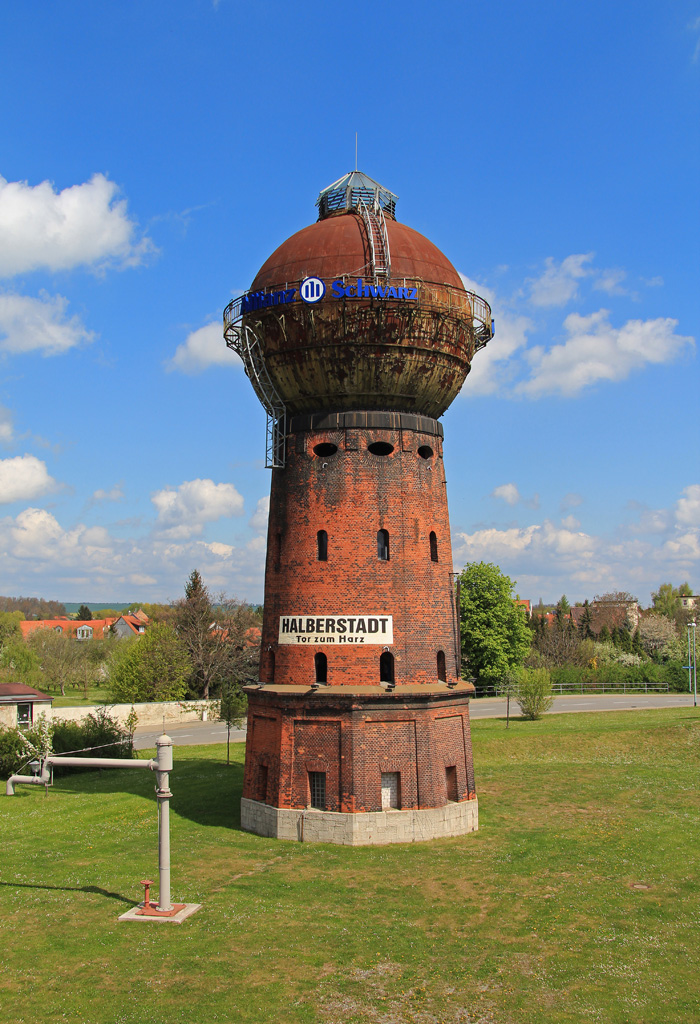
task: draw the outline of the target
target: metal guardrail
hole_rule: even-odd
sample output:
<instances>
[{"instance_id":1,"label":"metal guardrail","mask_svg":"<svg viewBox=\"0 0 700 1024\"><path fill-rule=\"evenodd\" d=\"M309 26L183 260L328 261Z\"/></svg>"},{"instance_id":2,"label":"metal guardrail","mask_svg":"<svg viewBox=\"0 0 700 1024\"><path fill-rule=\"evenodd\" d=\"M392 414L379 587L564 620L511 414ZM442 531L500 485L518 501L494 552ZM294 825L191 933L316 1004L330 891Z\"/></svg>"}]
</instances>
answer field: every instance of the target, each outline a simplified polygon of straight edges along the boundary
<instances>
[{"instance_id":1,"label":"metal guardrail","mask_svg":"<svg viewBox=\"0 0 700 1024\"><path fill-rule=\"evenodd\" d=\"M393 284L404 287L408 284L418 289L419 303L425 308L453 315L464 315L466 297L471 311L472 325L477 351L486 345L494 333L491 307L482 297L472 292L441 283L425 281L419 279L397 278L393 281L388 277L387 286ZM230 302L224 312L224 334L228 338L241 327L243 294ZM335 280L349 280L353 275L344 274L339 277L323 279L328 289ZM295 287L297 294L301 281L285 283L284 288ZM448 302L443 299L446 293Z\"/></svg>"},{"instance_id":2,"label":"metal guardrail","mask_svg":"<svg viewBox=\"0 0 700 1024\"><path fill-rule=\"evenodd\" d=\"M649 684L628 684L623 682L618 684L608 683L593 684L589 683L552 683L552 695L581 694L593 695L621 693L669 693L669 683ZM506 697L505 693L497 687L489 687L479 691L475 694L475 698L490 697Z\"/></svg>"}]
</instances>

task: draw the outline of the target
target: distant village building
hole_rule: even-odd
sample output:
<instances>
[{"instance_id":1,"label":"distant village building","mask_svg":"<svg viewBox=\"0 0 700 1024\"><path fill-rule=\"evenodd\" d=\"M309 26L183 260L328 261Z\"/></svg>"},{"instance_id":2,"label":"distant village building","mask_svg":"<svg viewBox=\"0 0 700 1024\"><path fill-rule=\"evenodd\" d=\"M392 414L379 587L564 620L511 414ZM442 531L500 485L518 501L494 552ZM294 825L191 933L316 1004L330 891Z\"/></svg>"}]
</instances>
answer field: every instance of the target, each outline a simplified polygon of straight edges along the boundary
<instances>
[{"instance_id":1,"label":"distant village building","mask_svg":"<svg viewBox=\"0 0 700 1024\"><path fill-rule=\"evenodd\" d=\"M638 600L595 600L590 604L591 614L591 625L593 632L597 635L605 625L611 633L614 628L625 628L632 632L636 630L640 622L641 612Z\"/></svg>"},{"instance_id":2,"label":"distant village building","mask_svg":"<svg viewBox=\"0 0 700 1024\"><path fill-rule=\"evenodd\" d=\"M114 618L86 620L73 620L66 618L34 620L20 621L19 626L24 639L38 630L47 629L79 640L83 640L106 636L109 632L111 625L115 622Z\"/></svg>"},{"instance_id":3,"label":"distant village building","mask_svg":"<svg viewBox=\"0 0 700 1024\"><path fill-rule=\"evenodd\" d=\"M123 614L118 619L114 620L111 627L113 632L118 636L122 638L130 636L144 634L149 624L149 618L140 610L134 614Z\"/></svg>"},{"instance_id":4,"label":"distant village building","mask_svg":"<svg viewBox=\"0 0 700 1024\"><path fill-rule=\"evenodd\" d=\"M35 620L26 620L18 623L24 640L39 629L48 629L80 641L106 637L111 631L119 637L124 637L144 634L150 623L149 617L140 609L135 614L127 613L115 618L84 620L72 620L64 617L55 619Z\"/></svg>"},{"instance_id":5,"label":"distant village building","mask_svg":"<svg viewBox=\"0 0 700 1024\"><path fill-rule=\"evenodd\" d=\"M50 711L53 698L29 686L19 683L0 684L0 725L12 728L30 728L41 711Z\"/></svg>"}]
</instances>

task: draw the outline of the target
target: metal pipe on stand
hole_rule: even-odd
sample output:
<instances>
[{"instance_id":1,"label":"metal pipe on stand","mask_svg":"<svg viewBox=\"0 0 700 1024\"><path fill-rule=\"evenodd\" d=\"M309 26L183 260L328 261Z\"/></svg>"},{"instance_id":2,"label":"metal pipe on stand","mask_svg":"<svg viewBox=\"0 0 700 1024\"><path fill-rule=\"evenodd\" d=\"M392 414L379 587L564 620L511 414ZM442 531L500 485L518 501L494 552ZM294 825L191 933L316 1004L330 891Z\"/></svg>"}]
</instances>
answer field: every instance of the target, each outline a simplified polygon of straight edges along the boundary
<instances>
[{"instance_id":1,"label":"metal pipe on stand","mask_svg":"<svg viewBox=\"0 0 700 1024\"><path fill-rule=\"evenodd\" d=\"M170 839L169 816L169 802L172 796L169 785L169 773L173 767L172 739L164 733L156 741L157 754L156 761L157 765L156 772L156 793L158 805L159 851L159 896L158 909L162 912L167 912L173 909L170 893Z\"/></svg>"}]
</instances>

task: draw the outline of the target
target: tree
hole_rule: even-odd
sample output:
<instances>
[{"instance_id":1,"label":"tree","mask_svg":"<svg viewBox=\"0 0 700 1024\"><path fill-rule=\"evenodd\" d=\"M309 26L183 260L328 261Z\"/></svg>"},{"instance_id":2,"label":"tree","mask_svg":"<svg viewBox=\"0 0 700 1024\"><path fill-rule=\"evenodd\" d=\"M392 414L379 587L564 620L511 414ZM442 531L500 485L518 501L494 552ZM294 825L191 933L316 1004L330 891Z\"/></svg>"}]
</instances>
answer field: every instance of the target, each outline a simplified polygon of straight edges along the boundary
<instances>
[{"instance_id":1,"label":"tree","mask_svg":"<svg viewBox=\"0 0 700 1024\"><path fill-rule=\"evenodd\" d=\"M14 611L12 612L0 612L0 649L6 644L21 639L21 632L19 624L25 617L21 611Z\"/></svg>"},{"instance_id":2,"label":"tree","mask_svg":"<svg viewBox=\"0 0 700 1024\"><path fill-rule=\"evenodd\" d=\"M66 686L75 686L79 660L78 642L63 633L50 628L40 628L33 631L27 639L27 643L32 651L37 655L40 665L49 685L59 688L61 695L65 696Z\"/></svg>"},{"instance_id":3,"label":"tree","mask_svg":"<svg viewBox=\"0 0 700 1024\"><path fill-rule=\"evenodd\" d=\"M652 612L647 612L640 621L639 632L641 645L645 653L656 660L680 659L682 655L682 645L677 633L675 623L665 615Z\"/></svg>"},{"instance_id":4,"label":"tree","mask_svg":"<svg viewBox=\"0 0 700 1024\"><path fill-rule=\"evenodd\" d=\"M75 618L79 621L88 621L92 620L93 616L91 611L87 605L81 604L76 614Z\"/></svg>"},{"instance_id":5,"label":"tree","mask_svg":"<svg viewBox=\"0 0 700 1024\"><path fill-rule=\"evenodd\" d=\"M187 684L192 668L185 645L173 628L166 624L155 624L142 636L133 640L124 653L120 650L123 640L110 660L108 684L111 698L116 702L132 703L139 702L180 700L185 696Z\"/></svg>"},{"instance_id":6,"label":"tree","mask_svg":"<svg viewBox=\"0 0 700 1024\"><path fill-rule=\"evenodd\" d=\"M25 641L19 638L5 644L0 651L0 675L9 682L20 682L26 685L33 686L40 685L42 672L38 655Z\"/></svg>"},{"instance_id":7,"label":"tree","mask_svg":"<svg viewBox=\"0 0 700 1024\"><path fill-rule=\"evenodd\" d=\"M499 694L506 697L506 728L509 729L510 709L510 703L512 698L517 700L518 688L518 676L513 671L507 671L502 682L499 686Z\"/></svg>"},{"instance_id":8,"label":"tree","mask_svg":"<svg viewBox=\"0 0 700 1024\"><path fill-rule=\"evenodd\" d=\"M558 667L568 664L582 664L582 642L578 632L573 622L569 617L561 620L557 619L551 626L544 622L543 629L535 637L533 644L534 650L538 652L548 667Z\"/></svg>"},{"instance_id":9,"label":"tree","mask_svg":"<svg viewBox=\"0 0 700 1024\"><path fill-rule=\"evenodd\" d=\"M191 695L207 699L217 691L227 679L235 679L241 686L258 678L259 638L258 619L245 603L222 595L213 603L208 589L204 584L198 571L194 569L185 586L185 598L177 604L176 628L187 649L192 667L189 688Z\"/></svg>"},{"instance_id":10,"label":"tree","mask_svg":"<svg viewBox=\"0 0 700 1024\"><path fill-rule=\"evenodd\" d=\"M97 636L90 640L82 641L77 641L76 678L82 685L85 699L88 699L88 690L91 684L96 685L100 676L103 672L102 666L106 663L114 644L121 642L115 637L104 638Z\"/></svg>"},{"instance_id":11,"label":"tree","mask_svg":"<svg viewBox=\"0 0 700 1024\"><path fill-rule=\"evenodd\" d=\"M688 583L686 582L675 588L671 583L662 583L659 587L657 591L652 593L652 603L654 611L671 619L675 618L682 609L681 598L683 596L692 595L692 591Z\"/></svg>"},{"instance_id":12,"label":"tree","mask_svg":"<svg viewBox=\"0 0 700 1024\"><path fill-rule=\"evenodd\" d=\"M467 563L460 576L461 628L462 659L465 672L473 674L482 686L495 684L504 678L508 670L522 664L529 650L531 635L523 608L515 605L512 596L514 584L494 563Z\"/></svg>"},{"instance_id":13,"label":"tree","mask_svg":"<svg viewBox=\"0 0 700 1024\"><path fill-rule=\"evenodd\" d=\"M548 670L543 668L523 668L518 671L517 675L518 679L517 698L523 717L529 720L537 720L552 707L553 702L551 678Z\"/></svg>"},{"instance_id":14,"label":"tree","mask_svg":"<svg viewBox=\"0 0 700 1024\"><path fill-rule=\"evenodd\" d=\"M218 719L227 724L227 765L230 764L230 733L232 727L240 727L242 720L245 715L247 703L245 696L240 687L233 679L226 679L222 685L218 711Z\"/></svg>"},{"instance_id":15,"label":"tree","mask_svg":"<svg viewBox=\"0 0 700 1024\"><path fill-rule=\"evenodd\" d=\"M0 596L0 611L5 612L21 611L27 619L49 619L61 617L66 615L65 606L59 602L37 598L26 598L21 596L17 598Z\"/></svg>"},{"instance_id":16,"label":"tree","mask_svg":"<svg viewBox=\"0 0 700 1024\"><path fill-rule=\"evenodd\" d=\"M592 619L589 601L586 599L583 606L584 611L579 624L579 634L582 640L591 639L595 636L592 629Z\"/></svg>"}]
</instances>

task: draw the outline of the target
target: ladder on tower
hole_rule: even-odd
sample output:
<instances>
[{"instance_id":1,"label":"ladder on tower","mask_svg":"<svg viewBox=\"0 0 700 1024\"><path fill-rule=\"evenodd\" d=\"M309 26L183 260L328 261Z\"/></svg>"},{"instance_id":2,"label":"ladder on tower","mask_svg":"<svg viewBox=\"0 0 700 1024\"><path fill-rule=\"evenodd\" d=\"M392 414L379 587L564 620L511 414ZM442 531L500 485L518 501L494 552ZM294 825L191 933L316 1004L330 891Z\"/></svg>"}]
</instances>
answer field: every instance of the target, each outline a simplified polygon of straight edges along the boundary
<instances>
[{"instance_id":1,"label":"ladder on tower","mask_svg":"<svg viewBox=\"0 0 700 1024\"><path fill-rule=\"evenodd\" d=\"M245 372L250 380L254 390L267 415L266 432L266 468L284 468L286 460L285 440L286 436L286 408L269 375L264 358L260 341L256 334L247 324L243 324L239 309L234 311L235 303L231 303L224 313L225 330L224 335L227 346L239 355L243 363Z\"/></svg>"},{"instance_id":2,"label":"ladder on tower","mask_svg":"<svg viewBox=\"0 0 700 1024\"><path fill-rule=\"evenodd\" d=\"M390 262L390 253L386 222L382 208L376 200L371 207L362 199L358 207L364 223L368 239L370 254L370 268L371 276L375 278L380 277L389 278L391 269Z\"/></svg>"}]
</instances>

